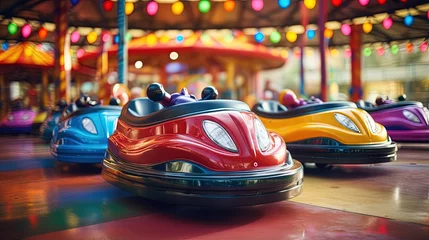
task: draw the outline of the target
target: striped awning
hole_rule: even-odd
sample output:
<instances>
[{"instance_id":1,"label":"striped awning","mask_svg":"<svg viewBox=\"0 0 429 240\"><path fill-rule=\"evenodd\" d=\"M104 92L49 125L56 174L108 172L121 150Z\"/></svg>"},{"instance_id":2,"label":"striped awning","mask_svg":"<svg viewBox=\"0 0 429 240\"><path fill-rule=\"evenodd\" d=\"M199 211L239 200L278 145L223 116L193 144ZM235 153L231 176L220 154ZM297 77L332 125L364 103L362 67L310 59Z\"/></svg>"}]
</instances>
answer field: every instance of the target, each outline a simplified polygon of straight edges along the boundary
<instances>
[{"instance_id":1,"label":"striped awning","mask_svg":"<svg viewBox=\"0 0 429 240\"><path fill-rule=\"evenodd\" d=\"M6 51L0 53L0 67L3 65L16 65L32 67L37 68L46 68L54 66L54 56L51 54L38 49L37 45L31 42L21 42L11 47Z\"/></svg>"}]
</instances>

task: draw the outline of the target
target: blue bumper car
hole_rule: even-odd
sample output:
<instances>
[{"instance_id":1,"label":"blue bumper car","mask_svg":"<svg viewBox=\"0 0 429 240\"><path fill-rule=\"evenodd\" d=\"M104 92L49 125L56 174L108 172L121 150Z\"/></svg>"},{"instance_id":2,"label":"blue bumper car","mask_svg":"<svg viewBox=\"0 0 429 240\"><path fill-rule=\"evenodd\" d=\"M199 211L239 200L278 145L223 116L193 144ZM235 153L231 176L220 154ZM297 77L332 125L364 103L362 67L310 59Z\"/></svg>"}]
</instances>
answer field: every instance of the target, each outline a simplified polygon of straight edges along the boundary
<instances>
[{"instance_id":1,"label":"blue bumper car","mask_svg":"<svg viewBox=\"0 0 429 240\"><path fill-rule=\"evenodd\" d=\"M99 163L103 160L105 151L107 147L107 139L115 131L118 118L122 108L118 106L100 106L92 101L84 100L81 99L70 105L64 111L62 117L58 125L54 128L51 143L51 153L57 160L65 162L82 163Z\"/></svg>"},{"instance_id":2,"label":"blue bumper car","mask_svg":"<svg viewBox=\"0 0 429 240\"><path fill-rule=\"evenodd\" d=\"M63 110L67 107L67 102L64 100L62 100L57 103L55 107L49 114L47 118L42 124L39 129L40 133L40 138L45 141L49 143L52 138L54 129L60 121Z\"/></svg>"}]
</instances>

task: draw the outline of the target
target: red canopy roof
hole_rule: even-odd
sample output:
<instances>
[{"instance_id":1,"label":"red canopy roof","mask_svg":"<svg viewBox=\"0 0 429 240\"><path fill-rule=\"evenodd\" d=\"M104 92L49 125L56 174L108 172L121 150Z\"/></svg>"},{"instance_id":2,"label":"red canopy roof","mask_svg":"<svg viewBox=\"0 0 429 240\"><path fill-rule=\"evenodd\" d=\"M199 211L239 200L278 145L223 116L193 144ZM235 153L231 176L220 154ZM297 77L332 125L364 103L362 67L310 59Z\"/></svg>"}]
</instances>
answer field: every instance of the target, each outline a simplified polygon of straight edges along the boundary
<instances>
[{"instance_id":1,"label":"red canopy roof","mask_svg":"<svg viewBox=\"0 0 429 240\"><path fill-rule=\"evenodd\" d=\"M160 60L166 62L170 62L169 55L172 51L177 52L179 56L195 54L200 56L203 55L208 58L215 57L226 57L251 62L259 65L264 69L269 69L281 67L286 62L285 58L281 56L281 52L275 49L270 49L262 45L251 44L247 40L247 36L243 35L229 39L225 39L222 37L214 37L208 34L195 33L178 43L174 37L173 39L164 37L159 38L153 34L149 34L143 37L133 40L128 44L129 62L133 63L134 60L146 58L145 64L150 65L154 61L159 62ZM93 64L95 59L99 56L99 52L91 52L78 59L79 63L89 64ZM108 51L109 57L116 56L118 49L118 45L113 45ZM191 58L187 61L196 61ZM179 61L184 58L179 57Z\"/></svg>"},{"instance_id":2,"label":"red canopy roof","mask_svg":"<svg viewBox=\"0 0 429 240\"><path fill-rule=\"evenodd\" d=\"M0 67L3 66L15 65L27 67L32 68L54 68L54 57L52 52L46 52L39 49L35 43L29 42L22 42L10 47L7 51L1 52L0 50ZM73 71L90 76L95 76L95 70L79 65L78 63L74 62L72 66Z\"/></svg>"},{"instance_id":3,"label":"red canopy roof","mask_svg":"<svg viewBox=\"0 0 429 240\"><path fill-rule=\"evenodd\" d=\"M6 51L0 53L0 65L22 65L30 67L41 68L48 68L53 66L54 60L53 56L47 52L40 51L34 43L28 42L21 42L11 47Z\"/></svg>"}]
</instances>

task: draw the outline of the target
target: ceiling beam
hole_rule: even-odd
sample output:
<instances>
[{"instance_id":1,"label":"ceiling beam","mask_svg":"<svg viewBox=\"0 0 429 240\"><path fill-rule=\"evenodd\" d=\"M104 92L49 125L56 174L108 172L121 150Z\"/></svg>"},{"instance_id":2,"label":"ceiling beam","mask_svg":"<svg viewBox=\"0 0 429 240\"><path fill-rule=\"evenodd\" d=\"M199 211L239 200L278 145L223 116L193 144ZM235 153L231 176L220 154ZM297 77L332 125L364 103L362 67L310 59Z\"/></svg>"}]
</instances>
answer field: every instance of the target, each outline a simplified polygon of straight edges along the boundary
<instances>
[{"instance_id":1,"label":"ceiling beam","mask_svg":"<svg viewBox=\"0 0 429 240\"><path fill-rule=\"evenodd\" d=\"M3 14L8 17L12 17L19 13L19 12L24 10L28 10L38 5L43 2L46 2L46 0L29 0L25 1L21 0L19 2L15 4Z\"/></svg>"}]
</instances>

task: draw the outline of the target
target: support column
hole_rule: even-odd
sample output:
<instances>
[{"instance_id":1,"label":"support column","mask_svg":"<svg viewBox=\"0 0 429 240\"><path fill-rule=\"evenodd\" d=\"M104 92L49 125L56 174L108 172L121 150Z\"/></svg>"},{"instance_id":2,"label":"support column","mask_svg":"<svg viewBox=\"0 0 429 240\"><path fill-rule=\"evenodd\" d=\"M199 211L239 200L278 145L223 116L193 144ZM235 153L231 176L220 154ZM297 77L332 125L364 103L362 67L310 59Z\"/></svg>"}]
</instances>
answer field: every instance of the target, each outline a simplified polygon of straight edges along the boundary
<instances>
[{"instance_id":1,"label":"support column","mask_svg":"<svg viewBox=\"0 0 429 240\"><path fill-rule=\"evenodd\" d=\"M299 41L301 54L300 55L300 80L299 91L301 96L305 96L305 80L304 57L305 53L304 52L304 48L306 44L306 31L305 33L300 36ZM309 21L309 17L308 10L305 6L303 1L299 3L300 5L301 20L301 24L304 28L305 32Z\"/></svg>"},{"instance_id":2,"label":"support column","mask_svg":"<svg viewBox=\"0 0 429 240\"><path fill-rule=\"evenodd\" d=\"M160 83L161 84L163 85L165 89L167 89L168 81L167 77L168 78L166 69L166 65L161 65L163 66L159 67L158 71ZM186 85L185 87L187 87Z\"/></svg>"},{"instance_id":3,"label":"support column","mask_svg":"<svg viewBox=\"0 0 429 240\"><path fill-rule=\"evenodd\" d=\"M42 92L41 90L42 98L42 104L41 104L43 108L47 107L51 105L49 102L49 95L48 88L49 82L48 77L48 73L45 69L42 74Z\"/></svg>"},{"instance_id":4,"label":"support column","mask_svg":"<svg viewBox=\"0 0 429 240\"><path fill-rule=\"evenodd\" d=\"M81 79L79 75L76 75L75 78L75 84L77 95L80 96L81 92Z\"/></svg>"},{"instance_id":5,"label":"support column","mask_svg":"<svg viewBox=\"0 0 429 240\"><path fill-rule=\"evenodd\" d=\"M325 24L325 23L327 19L327 11L328 7L327 5L327 1L318 1L319 9L318 25L319 45L320 58L321 80L321 100L324 101L329 101L328 90L327 78L326 65L326 46L327 44L324 36Z\"/></svg>"},{"instance_id":6,"label":"support column","mask_svg":"<svg viewBox=\"0 0 429 240\"><path fill-rule=\"evenodd\" d=\"M253 77L254 79L254 83L255 95L257 99L263 99L264 92L263 87L263 83L261 79L260 74L261 69L260 66L258 66L254 68L254 73Z\"/></svg>"},{"instance_id":7,"label":"support column","mask_svg":"<svg viewBox=\"0 0 429 240\"><path fill-rule=\"evenodd\" d=\"M2 74L0 74L0 97L1 95L0 102L0 108L1 106L0 113L0 118L1 118L6 115L7 110L7 106L6 101L7 103L7 96L8 98L6 91L5 87L6 87L5 81L4 79L4 75Z\"/></svg>"},{"instance_id":8,"label":"support column","mask_svg":"<svg viewBox=\"0 0 429 240\"><path fill-rule=\"evenodd\" d=\"M218 66L217 66L213 64L212 63L209 67L210 74L212 75L212 86L215 86L213 87L218 88L218 80L219 70Z\"/></svg>"},{"instance_id":9,"label":"support column","mask_svg":"<svg viewBox=\"0 0 429 240\"><path fill-rule=\"evenodd\" d=\"M224 91L226 94L226 98L234 99L236 95L235 90L235 82L234 84L235 76L235 62L231 60L228 60L226 63L225 69L227 78L226 79L226 87L227 87L226 91Z\"/></svg>"},{"instance_id":10,"label":"support column","mask_svg":"<svg viewBox=\"0 0 429 240\"><path fill-rule=\"evenodd\" d=\"M125 14L125 0L118 0L117 8L118 24L119 35L118 52L118 81L126 86L127 86L128 61L128 50L126 38L127 30L128 27L127 22L127 17Z\"/></svg>"},{"instance_id":11,"label":"support column","mask_svg":"<svg viewBox=\"0 0 429 240\"><path fill-rule=\"evenodd\" d=\"M56 36L55 43L56 47L55 66L55 74L56 96L57 100L64 99L68 102L70 102L70 69L66 70L69 66L71 69L71 63L69 51L69 41L67 41L68 24L67 17L67 0L56 0L56 17L55 21L56 27Z\"/></svg>"},{"instance_id":12,"label":"support column","mask_svg":"<svg viewBox=\"0 0 429 240\"><path fill-rule=\"evenodd\" d=\"M352 25L351 28L352 30L350 36L351 60L351 77L350 100L355 102L361 99L363 95L362 85L361 80L361 64L362 42L362 36L361 29L360 25Z\"/></svg>"},{"instance_id":13,"label":"support column","mask_svg":"<svg viewBox=\"0 0 429 240\"><path fill-rule=\"evenodd\" d=\"M111 87L108 83L107 81L108 67L108 52L107 45L108 44L104 43L100 46L100 52L99 56L97 60L97 78L99 87L99 91L98 98L104 102L102 103L108 103L110 99L111 91Z\"/></svg>"}]
</instances>

